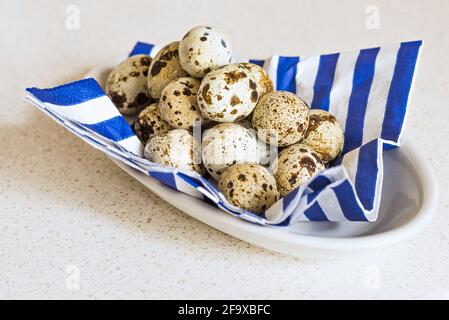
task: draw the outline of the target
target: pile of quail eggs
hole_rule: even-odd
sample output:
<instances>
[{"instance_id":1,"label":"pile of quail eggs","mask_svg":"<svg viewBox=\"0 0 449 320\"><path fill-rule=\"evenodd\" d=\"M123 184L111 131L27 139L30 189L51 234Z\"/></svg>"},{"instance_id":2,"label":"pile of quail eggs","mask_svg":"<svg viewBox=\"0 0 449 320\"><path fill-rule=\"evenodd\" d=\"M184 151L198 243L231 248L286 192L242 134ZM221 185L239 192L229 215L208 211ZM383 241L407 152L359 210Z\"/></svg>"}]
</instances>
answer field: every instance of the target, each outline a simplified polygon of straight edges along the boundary
<instances>
[{"instance_id":1,"label":"pile of quail eggs","mask_svg":"<svg viewBox=\"0 0 449 320\"><path fill-rule=\"evenodd\" d=\"M344 140L343 130L334 116L323 110L310 110L309 106L296 95L289 92L274 90L272 81L262 67L249 63L232 63L232 48L228 37L215 27L199 26L188 31L180 41L172 42L161 49L153 59L146 55L137 55L130 57L114 69L107 79L106 92L122 114L128 116L137 116L133 123L133 130L145 146L144 156L150 161L182 170L193 170L204 176L208 174L217 181L219 189L230 203L238 207L257 213L263 212L277 201L321 171L341 153ZM281 150L271 165L261 164L264 152L272 146ZM203 130L200 142L191 134L196 123L202 123ZM200 156L196 157L196 150L200 150Z\"/></svg>"}]
</instances>

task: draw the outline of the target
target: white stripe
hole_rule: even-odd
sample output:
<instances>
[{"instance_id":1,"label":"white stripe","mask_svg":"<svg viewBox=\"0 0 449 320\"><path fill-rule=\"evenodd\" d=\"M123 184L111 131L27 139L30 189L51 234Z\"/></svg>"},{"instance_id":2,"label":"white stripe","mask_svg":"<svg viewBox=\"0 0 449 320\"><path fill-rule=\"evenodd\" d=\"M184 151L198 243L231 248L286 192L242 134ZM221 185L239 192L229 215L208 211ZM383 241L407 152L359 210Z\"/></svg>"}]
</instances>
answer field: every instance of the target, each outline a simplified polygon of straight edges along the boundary
<instances>
[{"instance_id":1,"label":"white stripe","mask_svg":"<svg viewBox=\"0 0 449 320\"><path fill-rule=\"evenodd\" d=\"M352 90L352 86L354 71L359 52L348 52L340 54L336 67L335 75L333 85L330 95L330 99L329 112L335 116L344 129L346 121L348 109L349 100Z\"/></svg>"},{"instance_id":2,"label":"white stripe","mask_svg":"<svg viewBox=\"0 0 449 320\"><path fill-rule=\"evenodd\" d=\"M203 194L211 200L216 203L219 203L220 201L221 200L212 193L208 191L205 187L202 186L197 188L198 191Z\"/></svg>"},{"instance_id":3,"label":"white stripe","mask_svg":"<svg viewBox=\"0 0 449 320\"><path fill-rule=\"evenodd\" d=\"M157 53L163 48L157 45L154 45L149 54L150 57L153 58L157 55Z\"/></svg>"},{"instance_id":4,"label":"white stripe","mask_svg":"<svg viewBox=\"0 0 449 320\"><path fill-rule=\"evenodd\" d=\"M117 142L118 144L130 152L140 157L143 157L143 146L139 139L135 135L125 139Z\"/></svg>"},{"instance_id":5,"label":"white stripe","mask_svg":"<svg viewBox=\"0 0 449 320\"><path fill-rule=\"evenodd\" d=\"M180 177L175 174L174 174L176 185L177 190L199 199L203 199L203 197L202 193L201 193L192 186L185 181Z\"/></svg>"},{"instance_id":6,"label":"white stripe","mask_svg":"<svg viewBox=\"0 0 449 320\"><path fill-rule=\"evenodd\" d=\"M344 215L342 211L339 203L334 191L330 188L325 189L327 190L322 191L318 197L318 202L320 206L325 213L328 220L333 221L347 221L347 219Z\"/></svg>"},{"instance_id":7,"label":"white stripe","mask_svg":"<svg viewBox=\"0 0 449 320\"><path fill-rule=\"evenodd\" d=\"M310 222L311 220L305 214L303 210L302 212L290 220L290 226L297 222Z\"/></svg>"},{"instance_id":8,"label":"white stripe","mask_svg":"<svg viewBox=\"0 0 449 320\"><path fill-rule=\"evenodd\" d=\"M390 46L385 48L381 48L376 59L375 70L374 76L368 99L363 132L363 138L362 145L381 136L382 126L390 85L392 80L396 61L397 53L399 49L399 45L397 46Z\"/></svg>"},{"instance_id":9,"label":"white stripe","mask_svg":"<svg viewBox=\"0 0 449 320\"><path fill-rule=\"evenodd\" d=\"M300 58L300 62L298 63L296 79L296 83L297 95L302 99L310 106L313 100L314 92L314 86L319 66L320 56L313 57L308 57L304 59Z\"/></svg>"},{"instance_id":10,"label":"white stripe","mask_svg":"<svg viewBox=\"0 0 449 320\"><path fill-rule=\"evenodd\" d=\"M277 84L276 86L277 80L277 70L279 58L279 56L273 56L265 60L264 67L273 83L276 90Z\"/></svg>"},{"instance_id":11,"label":"white stripe","mask_svg":"<svg viewBox=\"0 0 449 320\"><path fill-rule=\"evenodd\" d=\"M268 209L265 213L266 219L271 223L277 223L282 220L283 212L284 214L283 207L283 200L279 200Z\"/></svg>"},{"instance_id":12,"label":"white stripe","mask_svg":"<svg viewBox=\"0 0 449 320\"><path fill-rule=\"evenodd\" d=\"M233 57L231 61L231 63L248 63L250 59L239 58L235 58Z\"/></svg>"},{"instance_id":13,"label":"white stripe","mask_svg":"<svg viewBox=\"0 0 449 320\"><path fill-rule=\"evenodd\" d=\"M81 123L88 124L95 124L112 118L120 115L118 110L107 96L102 96L79 104L68 106L62 106L56 105L49 103L44 103L47 108L64 117L71 120L77 121Z\"/></svg>"},{"instance_id":14,"label":"white stripe","mask_svg":"<svg viewBox=\"0 0 449 320\"><path fill-rule=\"evenodd\" d=\"M410 108L409 106L413 93L415 87L416 79L416 72L420 63L422 52L423 44L421 44L421 48L419 49L418 54L416 61L414 72L407 101L407 105L406 110L404 117L402 128L400 131L397 143L393 143L399 146L401 142L403 133L404 133L405 129L404 127L407 122L409 112Z\"/></svg>"},{"instance_id":15,"label":"white stripe","mask_svg":"<svg viewBox=\"0 0 449 320\"><path fill-rule=\"evenodd\" d=\"M306 208L308 207L308 201L306 196L301 196L296 206L291 214L290 223L291 226L295 221L299 221L303 222L306 221L310 221L304 213Z\"/></svg>"},{"instance_id":16,"label":"white stripe","mask_svg":"<svg viewBox=\"0 0 449 320\"><path fill-rule=\"evenodd\" d=\"M345 168L347 172L349 179L353 182L355 182L355 180L357 172L359 153L360 148L357 148L351 151L346 154L345 154L343 159L342 164Z\"/></svg>"},{"instance_id":17,"label":"white stripe","mask_svg":"<svg viewBox=\"0 0 449 320\"><path fill-rule=\"evenodd\" d=\"M134 135L128 138L119 141L113 142L110 140L93 131L88 128L79 126L67 119L65 119L63 125L85 136L89 136L92 139L106 145L113 146L113 143L117 143L128 151L139 157L143 157L143 146L140 140ZM60 115L57 112L53 110L58 116ZM46 104L44 110L47 107ZM46 111L47 113L50 111Z\"/></svg>"}]
</instances>

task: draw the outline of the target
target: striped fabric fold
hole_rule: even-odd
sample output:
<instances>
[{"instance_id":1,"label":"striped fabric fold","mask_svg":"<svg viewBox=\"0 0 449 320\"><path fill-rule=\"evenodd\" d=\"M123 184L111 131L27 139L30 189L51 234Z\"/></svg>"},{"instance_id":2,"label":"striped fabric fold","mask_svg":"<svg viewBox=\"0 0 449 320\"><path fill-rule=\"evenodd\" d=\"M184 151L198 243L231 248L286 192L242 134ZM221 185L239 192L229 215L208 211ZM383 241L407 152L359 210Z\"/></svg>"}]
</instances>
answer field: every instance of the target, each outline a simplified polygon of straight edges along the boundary
<instances>
[{"instance_id":1,"label":"striped fabric fold","mask_svg":"<svg viewBox=\"0 0 449 320\"><path fill-rule=\"evenodd\" d=\"M308 182L281 199L260 216L231 205L213 183L194 172L182 171L152 163L142 157L142 145L95 79L85 79L49 89L28 88L26 99L70 131L94 147L168 186L219 208L228 213L254 223L282 227L303 221L376 221L378 212L383 178L383 151L399 146L407 113L410 94L422 44L421 40L393 45L347 52L306 57L295 57L273 56L267 59L237 59L237 62L251 62L261 66L268 72L278 90L285 90L295 93L305 100L311 107L326 110L334 114L345 130L345 143L342 155L332 163L329 168L314 177ZM139 41L129 55L142 54L155 56L159 47Z\"/></svg>"},{"instance_id":2,"label":"striped fabric fold","mask_svg":"<svg viewBox=\"0 0 449 320\"><path fill-rule=\"evenodd\" d=\"M105 138L123 146L127 150L138 156L143 156L143 147L140 141L135 135L123 116L119 112L115 107L111 100L107 97L100 85L93 79L85 79L49 89L28 88L27 91L47 109L59 116L83 127L101 137Z\"/></svg>"}]
</instances>

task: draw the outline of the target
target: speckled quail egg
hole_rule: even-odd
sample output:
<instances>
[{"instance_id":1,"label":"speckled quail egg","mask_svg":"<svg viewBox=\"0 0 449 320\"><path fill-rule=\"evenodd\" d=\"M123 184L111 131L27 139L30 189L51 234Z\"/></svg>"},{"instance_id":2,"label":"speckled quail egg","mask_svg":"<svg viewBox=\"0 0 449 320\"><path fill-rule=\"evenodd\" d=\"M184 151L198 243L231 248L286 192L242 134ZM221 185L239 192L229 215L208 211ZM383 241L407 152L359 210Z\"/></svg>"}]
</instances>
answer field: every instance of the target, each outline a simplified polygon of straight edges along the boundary
<instances>
[{"instance_id":1,"label":"speckled quail egg","mask_svg":"<svg viewBox=\"0 0 449 320\"><path fill-rule=\"evenodd\" d=\"M144 148L144 157L153 162L183 170L188 170L195 171L200 174L204 174L205 172L199 157L194 156L199 147L191 133L187 130L183 129L175 129L171 131L151 137Z\"/></svg>"},{"instance_id":2,"label":"speckled quail egg","mask_svg":"<svg viewBox=\"0 0 449 320\"><path fill-rule=\"evenodd\" d=\"M149 69L148 78L148 86L151 97L155 99L159 99L164 88L168 83L178 78L188 76L187 72L183 70L179 62L179 56L178 51L179 45L179 41L175 41L165 46L154 57Z\"/></svg>"},{"instance_id":3,"label":"speckled quail egg","mask_svg":"<svg viewBox=\"0 0 449 320\"><path fill-rule=\"evenodd\" d=\"M258 95L259 93L259 99L267 93L273 91L273 83L268 74L261 66L251 63L242 63L244 66L250 70L256 80Z\"/></svg>"},{"instance_id":4,"label":"speckled quail egg","mask_svg":"<svg viewBox=\"0 0 449 320\"><path fill-rule=\"evenodd\" d=\"M236 164L225 170L218 184L219 189L230 203L238 207L257 213L262 213L273 205L279 198L279 192L278 192L275 179L267 169L257 164Z\"/></svg>"},{"instance_id":5,"label":"speckled quail egg","mask_svg":"<svg viewBox=\"0 0 449 320\"><path fill-rule=\"evenodd\" d=\"M182 68L189 73L192 77L202 78L211 70L217 67L230 63L232 58L232 51L230 43L226 35L215 27L209 26L200 26L192 29L182 38L179 47L179 58Z\"/></svg>"},{"instance_id":6,"label":"speckled quail egg","mask_svg":"<svg viewBox=\"0 0 449 320\"><path fill-rule=\"evenodd\" d=\"M258 100L258 96L256 80L250 71L241 64L231 64L212 71L202 80L198 96L198 103L204 118L219 122L236 122L242 120L251 113L254 109Z\"/></svg>"},{"instance_id":7,"label":"speckled quail egg","mask_svg":"<svg viewBox=\"0 0 449 320\"><path fill-rule=\"evenodd\" d=\"M204 166L214 179L218 180L225 169L236 163L259 163L257 138L253 132L236 123L223 123L215 126L205 131L203 135L202 144L202 161Z\"/></svg>"},{"instance_id":8,"label":"speckled quail egg","mask_svg":"<svg viewBox=\"0 0 449 320\"><path fill-rule=\"evenodd\" d=\"M277 153L278 149L277 146L271 146L265 143L266 142L260 139L257 139L258 144L259 164L265 165L269 164L271 160L275 157L277 157ZM241 125L247 129L252 130L253 133L254 131L250 119L246 118L236 123L240 125Z\"/></svg>"},{"instance_id":9,"label":"speckled quail egg","mask_svg":"<svg viewBox=\"0 0 449 320\"><path fill-rule=\"evenodd\" d=\"M171 128L167 122L162 119L160 113L159 108L157 103L154 103L149 106L145 107L139 114L138 118L134 121L133 125L133 129L137 137L141 140L143 144L147 143L148 139L155 135L168 132Z\"/></svg>"},{"instance_id":10,"label":"speckled quail egg","mask_svg":"<svg viewBox=\"0 0 449 320\"><path fill-rule=\"evenodd\" d=\"M302 184L307 181L314 175L321 171L325 168L324 164L317 153L313 149L306 145L302 144L294 144L282 150L273 166L273 171L277 184L278 189L282 197L298 187Z\"/></svg>"},{"instance_id":11,"label":"speckled quail egg","mask_svg":"<svg viewBox=\"0 0 449 320\"><path fill-rule=\"evenodd\" d=\"M287 146L296 143L302 139L307 129L309 121L309 108L306 103L297 96L292 93L284 91L274 91L266 94L260 99L253 113L252 122L254 129L256 129L260 138L270 144L281 146Z\"/></svg>"},{"instance_id":12,"label":"speckled quail egg","mask_svg":"<svg viewBox=\"0 0 449 320\"><path fill-rule=\"evenodd\" d=\"M333 115L326 111L318 109L314 109L309 112L309 125L304 138L302 142L313 148L320 156L325 163L333 160L338 157L342 150L344 142L344 131Z\"/></svg>"},{"instance_id":13,"label":"speckled quail egg","mask_svg":"<svg viewBox=\"0 0 449 320\"><path fill-rule=\"evenodd\" d=\"M203 118L198 106L197 99L197 95L200 84L200 80L190 77L182 77L184 78L179 78L171 82L164 88L159 104L162 119L166 121L174 128L181 128L188 129L192 127L195 120L202 120Z\"/></svg>"},{"instance_id":14,"label":"speckled quail egg","mask_svg":"<svg viewBox=\"0 0 449 320\"><path fill-rule=\"evenodd\" d=\"M146 106L150 104L152 100L149 94L147 83L148 70L151 63L151 57L144 55L136 55L130 57L117 66L109 75L106 82L106 92L120 112L125 115L135 115Z\"/></svg>"}]
</instances>

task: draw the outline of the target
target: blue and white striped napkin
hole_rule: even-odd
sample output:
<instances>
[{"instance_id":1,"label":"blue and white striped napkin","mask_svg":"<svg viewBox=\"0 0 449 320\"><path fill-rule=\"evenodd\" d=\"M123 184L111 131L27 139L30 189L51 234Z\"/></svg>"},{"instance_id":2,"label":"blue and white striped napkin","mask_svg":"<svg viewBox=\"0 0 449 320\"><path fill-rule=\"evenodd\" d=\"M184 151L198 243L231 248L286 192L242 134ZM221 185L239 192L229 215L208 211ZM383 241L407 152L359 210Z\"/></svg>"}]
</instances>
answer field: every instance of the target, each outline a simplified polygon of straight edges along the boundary
<instances>
[{"instance_id":1,"label":"blue and white striped napkin","mask_svg":"<svg viewBox=\"0 0 449 320\"><path fill-rule=\"evenodd\" d=\"M237 60L241 62L249 61L264 67L274 82L277 90L286 90L297 94L312 107L326 110L334 114L345 130L345 143L342 156L333 162L330 167L276 203L261 216L232 206L212 183L194 172L181 171L152 163L142 157L142 145L95 79L86 79L49 89L28 88L26 99L73 133L94 147L173 188L214 205L229 213L255 223L276 226L287 226L299 221L376 221L378 212L383 178L383 151L399 146L407 113L408 103L422 41L413 41L396 45L332 54L304 57L273 56L265 60ZM158 49L152 44L138 42L130 54L147 54L154 57Z\"/></svg>"}]
</instances>

